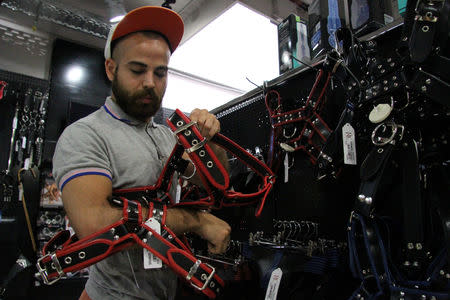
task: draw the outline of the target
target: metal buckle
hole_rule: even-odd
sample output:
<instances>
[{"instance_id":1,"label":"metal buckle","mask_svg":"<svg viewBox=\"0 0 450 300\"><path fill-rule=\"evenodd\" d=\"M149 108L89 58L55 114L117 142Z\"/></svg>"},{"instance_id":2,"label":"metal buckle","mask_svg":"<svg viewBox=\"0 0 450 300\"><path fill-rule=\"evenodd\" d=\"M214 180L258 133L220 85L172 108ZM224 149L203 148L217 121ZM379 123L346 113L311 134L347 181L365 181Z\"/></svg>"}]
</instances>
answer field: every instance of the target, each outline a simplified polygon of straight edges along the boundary
<instances>
[{"instance_id":1,"label":"metal buckle","mask_svg":"<svg viewBox=\"0 0 450 300\"><path fill-rule=\"evenodd\" d=\"M193 266L191 267L189 272L187 276L186 277L187 281L188 279L189 281L196 272L201 263L201 260L197 260Z\"/></svg>"},{"instance_id":2,"label":"metal buckle","mask_svg":"<svg viewBox=\"0 0 450 300\"><path fill-rule=\"evenodd\" d=\"M187 129L192 126L197 124L197 122L193 121L190 122L186 124L181 126L174 131L175 136L176 135L181 132Z\"/></svg>"},{"instance_id":3,"label":"metal buckle","mask_svg":"<svg viewBox=\"0 0 450 300\"><path fill-rule=\"evenodd\" d=\"M51 254L47 254L44 256L38 259L36 265L37 269L43 280L46 285L51 285L58 281L64 274L64 273L60 265L56 255L57 254L53 253ZM57 271L58 275L57 277L49 281L48 276L47 269L42 267L40 262L48 257L50 257L54 266L56 271Z\"/></svg>"},{"instance_id":4,"label":"metal buckle","mask_svg":"<svg viewBox=\"0 0 450 300\"><path fill-rule=\"evenodd\" d=\"M401 140L403 136L404 130L404 126L402 125L398 125L393 122L388 122L386 123L382 123L375 127L375 128L372 133L371 138L373 144L377 146L383 146L389 144L387 143L395 144L395 136L397 135L398 129L400 129L399 136L399 140ZM383 133L384 131L389 128L392 130L391 134L389 137L385 137L377 136L378 130L381 129Z\"/></svg>"},{"instance_id":5,"label":"metal buckle","mask_svg":"<svg viewBox=\"0 0 450 300\"><path fill-rule=\"evenodd\" d=\"M203 140L191 147L185 150L185 152L189 154L196 151L197 150L201 148L207 143L207 139L205 137Z\"/></svg>"},{"instance_id":6,"label":"metal buckle","mask_svg":"<svg viewBox=\"0 0 450 300\"><path fill-rule=\"evenodd\" d=\"M212 269L212 271L201 288L190 282L191 285L198 290L202 291L202 290L206 289L209 284L215 273L216 272L214 267L207 263L203 263L207 266ZM190 274L192 275L189 278L190 279L196 272L201 262L200 260L197 260L195 264L191 267L189 274L186 277L187 279Z\"/></svg>"}]
</instances>

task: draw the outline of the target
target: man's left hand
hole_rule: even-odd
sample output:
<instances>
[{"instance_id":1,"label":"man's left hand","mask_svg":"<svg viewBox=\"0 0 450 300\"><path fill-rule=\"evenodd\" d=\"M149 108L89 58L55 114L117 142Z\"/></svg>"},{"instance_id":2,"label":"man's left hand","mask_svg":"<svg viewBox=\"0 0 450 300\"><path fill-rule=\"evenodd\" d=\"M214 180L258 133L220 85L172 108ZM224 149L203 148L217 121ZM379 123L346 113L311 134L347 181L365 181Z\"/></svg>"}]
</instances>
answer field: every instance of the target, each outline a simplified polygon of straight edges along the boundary
<instances>
[{"instance_id":1,"label":"man's left hand","mask_svg":"<svg viewBox=\"0 0 450 300\"><path fill-rule=\"evenodd\" d=\"M191 112L190 117L191 121L195 121L196 122L201 134L209 140L217 133L220 132L220 123L214 115L210 113L205 109L195 109Z\"/></svg>"}]
</instances>

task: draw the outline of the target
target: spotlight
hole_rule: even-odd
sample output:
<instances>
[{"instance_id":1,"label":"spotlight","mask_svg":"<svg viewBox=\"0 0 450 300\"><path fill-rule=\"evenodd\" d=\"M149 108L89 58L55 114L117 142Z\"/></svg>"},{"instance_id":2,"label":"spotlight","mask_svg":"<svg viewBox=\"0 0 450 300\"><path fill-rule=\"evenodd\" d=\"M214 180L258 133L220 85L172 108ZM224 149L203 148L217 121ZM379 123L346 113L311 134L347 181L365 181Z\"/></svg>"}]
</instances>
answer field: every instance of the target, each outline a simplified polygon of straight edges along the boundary
<instances>
[{"instance_id":1,"label":"spotlight","mask_svg":"<svg viewBox=\"0 0 450 300\"><path fill-rule=\"evenodd\" d=\"M67 70L66 75L66 80L73 83L77 83L80 82L83 77L84 73L84 71L82 67L78 66L74 65L76 66L73 66L69 69Z\"/></svg>"}]
</instances>

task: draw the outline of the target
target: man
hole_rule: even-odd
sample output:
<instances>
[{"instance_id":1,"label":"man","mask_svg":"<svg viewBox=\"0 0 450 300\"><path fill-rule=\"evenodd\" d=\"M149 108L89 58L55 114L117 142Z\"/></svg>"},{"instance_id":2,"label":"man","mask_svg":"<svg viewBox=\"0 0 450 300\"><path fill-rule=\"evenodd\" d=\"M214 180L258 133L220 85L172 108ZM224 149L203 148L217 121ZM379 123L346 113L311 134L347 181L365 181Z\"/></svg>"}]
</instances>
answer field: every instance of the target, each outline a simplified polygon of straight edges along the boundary
<instances>
[{"instance_id":1,"label":"man","mask_svg":"<svg viewBox=\"0 0 450 300\"><path fill-rule=\"evenodd\" d=\"M53 173L61 190L65 210L78 237L83 238L119 220L122 216L122 210L112 207L107 200L113 189L154 185L176 141L168 127L154 124L152 118L159 108L166 88L169 58L180 42L183 32L183 23L180 17L172 11L161 7L142 7L129 12L120 23L111 30L105 49L105 67L108 78L112 81L112 96L107 98L104 106L92 114L67 127L59 139L53 160ZM89 279L81 299L174 299L176 291L176 275L167 267L156 269L143 269L143 249L136 246L113 255L91 267ZM212 254L224 252L229 242L230 227L227 223L206 212L177 208L167 210L166 225L177 234L192 232L205 239ZM220 131L220 122L205 110L194 109L190 115L191 120L196 121L202 134L209 139ZM211 145L223 165L227 165L226 155L223 151ZM190 164L185 174L190 175L194 170ZM146 209L142 215L148 215Z\"/></svg>"}]
</instances>

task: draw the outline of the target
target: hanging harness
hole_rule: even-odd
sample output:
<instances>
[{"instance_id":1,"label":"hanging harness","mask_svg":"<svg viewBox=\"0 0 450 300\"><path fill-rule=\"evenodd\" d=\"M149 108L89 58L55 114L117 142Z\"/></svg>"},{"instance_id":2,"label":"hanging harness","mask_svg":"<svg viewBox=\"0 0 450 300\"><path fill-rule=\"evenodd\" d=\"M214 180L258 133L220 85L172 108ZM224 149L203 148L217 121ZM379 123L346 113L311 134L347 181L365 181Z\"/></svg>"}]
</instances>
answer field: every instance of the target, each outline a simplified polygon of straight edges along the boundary
<instances>
[{"instance_id":1,"label":"hanging harness","mask_svg":"<svg viewBox=\"0 0 450 300\"><path fill-rule=\"evenodd\" d=\"M165 224L166 211L168 207L187 205L202 208L219 208L227 206L239 206L253 204L259 201L255 215L260 216L266 198L276 180L272 171L263 163L232 141L218 133L210 140L242 161L263 179L259 192L248 194L228 190L229 184L228 174L194 123L180 111L176 110L167 120L178 140L155 185L135 188L114 190L113 195L109 200L111 204L122 208L123 214L122 219L107 227L80 240L75 236L70 237L69 231L62 231L52 238L43 249L43 256L37 260L37 269L45 284L52 284L59 280L65 273L80 270L136 243L149 251L167 265L179 276L210 298L214 298L224 288L224 281L217 275L214 267L195 258L191 251ZM184 152L188 154L197 170L209 196L198 200L183 200L176 204L169 192L175 171L183 173L189 162L181 158ZM151 228L148 221L158 221L162 229L160 233ZM142 216L142 207L148 208L148 216Z\"/></svg>"},{"instance_id":2,"label":"hanging harness","mask_svg":"<svg viewBox=\"0 0 450 300\"><path fill-rule=\"evenodd\" d=\"M437 291L439 286L445 290L450 288L450 281L445 278L448 265L445 246L431 261L426 252L422 222L423 218L421 208L422 203L418 169L417 147L414 140L402 125L395 123L391 120L377 126L372 133L372 142L375 146L369 153L361 166L361 183L355 207L351 214L348 229L349 261L352 274L362 282L349 299L386 299L388 294L393 299L433 299L438 300L449 299L448 293ZM391 250L389 244L389 230L383 219L376 214L375 207L377 191L393 152L396 148L400 148L401 154L401 162L404 166L403 181L405 188L402 192L403 216L404 227L403 232L404 241L402 269L403 273L397 269L390 256Z\"/></svg>"},{"instance_id":3,"label":"hanging harness","mask_svg":"<svg viewBox=\"0 0 450 300\"><path fill-rule=\"evenodd\" d=\"M269 166L273 164L275 144L277 144L284 150L288 152L294 152L300 150L304 151L310 158L311 161L314 165L321 154L321 150L328 137L332 131L320 115L325 99L324 95L328 88L332 75L338 65L337 63L332 71L325 70L324 68L320 69L307 99L303 106L299 108L284 112L280 95L277 91L273 90L268 91L265 98L266 107L269 113L272 128L271 133L269 157ZM288 124L295 125L294 129L289 132Z\"/></svg>"}]
</instances>

